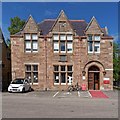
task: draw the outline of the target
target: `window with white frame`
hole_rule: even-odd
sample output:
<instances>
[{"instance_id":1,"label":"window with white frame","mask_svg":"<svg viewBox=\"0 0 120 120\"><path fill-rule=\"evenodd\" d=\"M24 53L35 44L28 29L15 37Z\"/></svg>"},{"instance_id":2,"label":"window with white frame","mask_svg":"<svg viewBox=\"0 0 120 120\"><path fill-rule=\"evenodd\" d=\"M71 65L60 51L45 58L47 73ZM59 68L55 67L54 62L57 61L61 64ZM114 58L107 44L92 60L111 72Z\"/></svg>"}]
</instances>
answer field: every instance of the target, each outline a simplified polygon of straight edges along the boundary
<instances>
[{"instance_id":1,"label":"window with white frame","mask_svg":"<svg viewBox=\"0 0 120 120\"><path fill-rule=\"evenodd\" d=\"M100 36L96 35L94 37L95 41L100 41Z\"/></svg>"},{"instance_id":2,"label":"window with white frame","mask_svg":"<svg viewBox=\"0 0 120 120\"><path fill-rule=\"evenodd\" d=\"M73 47L72 42L67 42L67 51L68 53L72 53Z\"/></svg>"},{"instance_id":3,"label":"window with white frame","mask_svg":"<svg viewBox=\"0 0 120 120\"><path fill-rule=\"evenodd\" d=\"M66 35L65 34L61 34L60 37L61 42L62 40L66 40Z\"/></svg>"},{"instance_id":4,"label":"window with white frame","mask_svg":"<svg viewBox=\"0 0 120 120\"><path fill-rule=\"evenodd\" d=\"M101 40L100 36L101 35L88 35L88 53L100 53L100 38Z\"/></svg>"},{"instance_id":5,"label":"window with white frame","mask_svg":"<svg viewBox=\"0 0 120 120\"><path fill-rule=\"evenodd\" d=\"M62 85L71 84L72 83L73 71L72 67L74 66L70 65L54 65L54 73L53 71L54 75L54 85Z\"/></svg>"},{"instance_id":6,"label":"window with white frame","mask_svg":"<svg viewBox=\"0 0 120 120\"><path fill-rule=\"evenodd\" d=\"M60 41L60 49L61 53L65 53L66 51L66 42L62 41Z\"/></svg>"},{"instance_id":7,"label":"window with white frame","mask_svg":"<svg viewBox=\"0 0 120 120\"><path fill-rule=\"evenodd\" d=\"M54 46L53 44L54 49L54 53L72 53L73 51L73 35L71 34L61 34L57 35L59 34L54 34L53 37L53 42Z\"/></svg>"},{"instance_id":8,"label":"window with white frame","mask_svg":"<svg viewBox=\"0 0 120 120\"><path fill-rule=\"evenodd\" d=\"M57 52L55 53L59 52L59 43L58 42L54 42L54 52Z\"/></svg>"},{"instance_id":9,"label":"window with white frame","mask_svg":"<svg viewBox=\"0 0 120 120\"><path fill-rule=\"evenodd\" d=\"M32 65L28 64L30 65L25 65L25 76L28 80L29 78L30 83L34 84L32 83L38 83L38 65Z\"/></svg>"},{"instance_id":10,"label":"window with white frame","mask_svg":"<svg viewBox=\"0 0 120 120\"><path fill-rule=\"evenodd\" d=\"M68 34L67 36L67 40L73 40L73 35L72 34Z\"/></svg>"},{"instance_id":11,"label":"window with white frame","mask_svg":"<svg viewBox=\"0 0 120 120\"><path fill-rule=\"evenodd\" d=\"M34 52L38 52L38 38L37 34L25 34L25 52L29 53Z\"/></svg>"},{"instance_id":12,"label":"window with white frame","mask_svg":"<svg viewBox=\"0 0 120 120\"><path fill-rule=\"evenodd\" d=\"M53 36L53 40L59 40L59 35L58 34L54 34Z\"/></svg>"}]
</instances>

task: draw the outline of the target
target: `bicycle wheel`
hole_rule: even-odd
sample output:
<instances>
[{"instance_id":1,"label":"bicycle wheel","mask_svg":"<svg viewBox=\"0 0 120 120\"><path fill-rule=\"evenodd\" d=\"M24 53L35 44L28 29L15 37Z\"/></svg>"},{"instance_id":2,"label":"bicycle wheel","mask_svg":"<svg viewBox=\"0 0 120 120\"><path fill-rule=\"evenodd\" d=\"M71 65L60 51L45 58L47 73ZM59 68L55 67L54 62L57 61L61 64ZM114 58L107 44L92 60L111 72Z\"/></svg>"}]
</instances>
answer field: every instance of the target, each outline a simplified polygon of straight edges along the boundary
<instances>
[{"instance_id":1,"label":"bicycle wheel","mask_svg":"<svg viewBox=\"0 0 120 120\"><path fill-rule=\"evenodd\" d=\"M69 86L68 89L69 92L73 91L73 87L71 86Z\"/></svg>"}]
</instances>

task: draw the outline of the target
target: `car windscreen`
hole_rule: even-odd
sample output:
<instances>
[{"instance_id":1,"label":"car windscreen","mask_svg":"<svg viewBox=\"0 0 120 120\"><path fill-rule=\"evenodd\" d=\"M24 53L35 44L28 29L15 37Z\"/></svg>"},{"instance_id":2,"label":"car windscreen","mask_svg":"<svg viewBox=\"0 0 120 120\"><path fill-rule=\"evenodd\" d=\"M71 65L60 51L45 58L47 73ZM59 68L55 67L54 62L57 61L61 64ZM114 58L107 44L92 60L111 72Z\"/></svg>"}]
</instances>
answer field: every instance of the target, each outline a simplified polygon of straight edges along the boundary
<instances>
[{"instance_id":1,"label":"car windscreen","mask_svg":"<svg viewBox=\"0 0 120 120\"><path fill-rule=\"evenodd\" d=\"M12 81L12 84L23 84L24 80L22 79L14 79L16 80Z\"/></svg>"}]
</instances>

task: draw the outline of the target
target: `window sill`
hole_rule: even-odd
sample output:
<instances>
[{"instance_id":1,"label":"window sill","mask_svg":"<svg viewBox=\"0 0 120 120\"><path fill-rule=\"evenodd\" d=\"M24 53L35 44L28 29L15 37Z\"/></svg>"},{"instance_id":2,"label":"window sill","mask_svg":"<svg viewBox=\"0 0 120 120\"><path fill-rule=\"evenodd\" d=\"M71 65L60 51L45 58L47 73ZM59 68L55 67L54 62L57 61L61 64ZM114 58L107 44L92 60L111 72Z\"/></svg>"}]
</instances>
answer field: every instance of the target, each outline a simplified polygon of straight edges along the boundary
<instances>
[{"instance_id":1,"label":"window sill","mask_svg":"<svg viewBox=\"0 0 120 120\"><path fill-rule=\"evenodd\" d=\"M38 85L40 83L30 83L30 85Z\"/></svg>"},{"instance_id":2,"label":"window sill","mask_svg":"<svg viewBox=\"0 0 120 120\"><path fill-rule=\"evenodd\" d=\"M68 85L72 85L72 83L68 83Z\"/></svg>"},{"instance_id":3,"label":"window sill","mask_svg":"<svg viewBox=\"0 0 120 120\"><path fill-rule=\"evenodd\" d=\"M64 53L58 52L52 52L55 54L65 55L68 54L73 54L73 52L68 52Z\"/></svg>"},{"instance_id":4,"label":"window sill","mask_svg":"<svg viewBox=\"0 0 120 120\"><path fill-rule=\"evenodd\" d=\"M88 52L88 54L100 54L100 52Z\"/></svg>"},{"instance_id":5,"label":"window sill","mask_svg":"<svg viewBox=\"0 0 120 120\"><path fill-rule=\"evenodd\" d=\"M26 54L38 54L38 52L23 52Z\"/></svg>"},{"instance_id":6,"label":"window sill","mask_svg":"<svg viewBox=\"0 0 120 120\"><path fill-rule=\"evenodd\" d=\"M61 85L58 83L54 83L54 85Z\"/></svg>"},{"instance_id":7,"label":"window sill","mask_svg":"<svg viewBox=\"0 0 120 120\"><path fill-rule=\"evenodd\" d=\"M66 85L66 83L61 83L61 85Z\"/></svg>"}]
</instances>

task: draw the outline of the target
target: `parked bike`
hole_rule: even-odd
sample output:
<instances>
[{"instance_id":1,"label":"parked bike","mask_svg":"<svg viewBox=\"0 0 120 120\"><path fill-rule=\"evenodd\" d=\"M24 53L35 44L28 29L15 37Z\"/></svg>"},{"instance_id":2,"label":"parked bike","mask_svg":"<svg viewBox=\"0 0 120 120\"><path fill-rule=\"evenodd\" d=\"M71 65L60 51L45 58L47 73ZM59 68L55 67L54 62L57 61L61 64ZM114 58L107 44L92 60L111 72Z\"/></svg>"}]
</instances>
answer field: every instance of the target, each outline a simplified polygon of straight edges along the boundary
<instances>
[{"instance_id":1,"label":"parked bike","mask_svg":"<svg viewBox=\"0 0 120 120\"><path fill-rule=\"evenodd\" d=\"M69 92L74 91L80 91L81 89L81 88L78 84L78 83L75 85L70 85L68 88L68 90Z\"/></svg>"}]
</instances>

